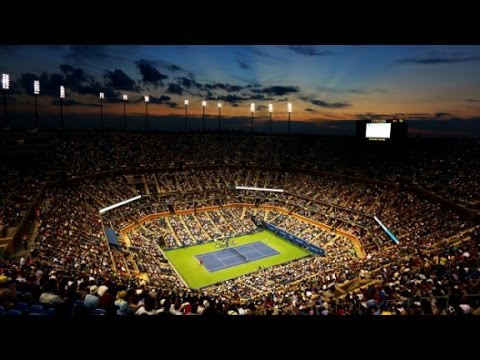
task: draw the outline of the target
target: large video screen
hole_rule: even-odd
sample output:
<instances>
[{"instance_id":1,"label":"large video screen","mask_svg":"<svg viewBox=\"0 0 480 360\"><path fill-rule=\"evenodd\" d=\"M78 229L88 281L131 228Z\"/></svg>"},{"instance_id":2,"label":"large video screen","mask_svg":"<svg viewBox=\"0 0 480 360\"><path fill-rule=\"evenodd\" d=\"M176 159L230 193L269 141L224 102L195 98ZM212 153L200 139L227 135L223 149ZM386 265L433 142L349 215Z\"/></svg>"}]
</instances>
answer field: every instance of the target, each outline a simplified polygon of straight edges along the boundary
<instances>
[{"instance_id":1,"label":"large video screen","mask_svg":"<svg viewBox=\"0 0 480 360\"><path fill-rule=\"evenodd\" d=\"M367 123L366 126L366 138L374 138L389 139L391 134L391 123Z\"/></svg>"}]
</instances>

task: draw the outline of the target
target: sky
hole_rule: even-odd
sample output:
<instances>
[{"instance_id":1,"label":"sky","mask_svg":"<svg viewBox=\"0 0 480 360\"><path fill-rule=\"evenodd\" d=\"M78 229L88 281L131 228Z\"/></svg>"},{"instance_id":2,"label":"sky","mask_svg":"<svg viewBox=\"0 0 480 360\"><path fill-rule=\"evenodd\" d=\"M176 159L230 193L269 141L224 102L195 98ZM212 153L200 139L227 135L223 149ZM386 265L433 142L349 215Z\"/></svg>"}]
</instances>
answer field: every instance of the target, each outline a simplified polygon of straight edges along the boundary
<instances>
[{"instance_id":1,"label":"sky","mask_svg":"<svg viewBox=\"0 0 480 360\"><path fill-rule=\"evenodd\" d=\"M405 118L409 122L409 136L480 136L480 46L399 45L171 45L9 45L0 47L0 72L10 74L10 88L7 93L8 119L12 127L34 124L33 80L40 80L40 94L37 98L41 125L52 125L60 120L59 86L66 86L66 97L62 103L66 128L98 127L100 109L99 92L105 92L103 110L106 127L120 127L126 109L128 129L142 129L145 125L146 106L144 96L149 95L148 113L150 129L183 130L185 113L184 99L190 100L187 112L189 129L200 129L202 125L202 100L206 100L205 115L206 129L218 128L218 103L222 104L220 120L224 129L249 129L251 125L250 103L255 103L254 124L256 131L267 131L270 117L267 105L272 104L272 126L274 132L286 132L288 118L287 103L292 103L291 123L292 131L336 135L354 135L355 120ZM124 104L121 97L128 94L128 102Z\"/></svg>"}]
</instances>

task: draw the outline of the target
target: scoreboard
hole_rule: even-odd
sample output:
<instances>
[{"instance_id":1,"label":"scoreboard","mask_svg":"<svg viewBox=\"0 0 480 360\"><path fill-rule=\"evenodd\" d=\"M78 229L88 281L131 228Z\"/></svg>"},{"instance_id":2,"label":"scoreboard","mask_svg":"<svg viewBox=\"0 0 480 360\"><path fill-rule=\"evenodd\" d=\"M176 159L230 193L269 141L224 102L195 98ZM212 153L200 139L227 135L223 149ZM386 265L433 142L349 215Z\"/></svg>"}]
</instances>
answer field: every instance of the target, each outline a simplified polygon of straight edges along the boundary
<instances>
[{"instance_id":1,"label":"scoreboard","mask_svg":"<svg viewBox=\"0 0 480 360\"><path fill-rule=\"evenodd\" d=\"M408 126L405 119L381 119L377 120L359 120L356 124L356 135L358 139L363 139L369 141L390 141L406 139L408 131Z\"/></svg>"}]
</instances>

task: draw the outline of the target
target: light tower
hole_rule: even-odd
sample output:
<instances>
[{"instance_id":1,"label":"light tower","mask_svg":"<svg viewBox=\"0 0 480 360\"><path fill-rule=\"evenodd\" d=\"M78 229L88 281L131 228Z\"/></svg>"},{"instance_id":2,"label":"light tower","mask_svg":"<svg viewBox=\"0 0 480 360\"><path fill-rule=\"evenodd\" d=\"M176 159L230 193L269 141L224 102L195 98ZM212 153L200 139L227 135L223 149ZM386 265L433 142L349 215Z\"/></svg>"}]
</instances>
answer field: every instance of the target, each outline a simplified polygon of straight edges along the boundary
<instances>
[{"instance_id":1,"label":"light tower","mask_svg":"<svg viewBox=\"0 0 480 360\"><path fill-rule=\"evenodd\" d=\"M60 127L63 132L64 128L64 124L63 107L63 100L65 97L65 88L64 86L60 86L60 104L61 122Z\"/></svg>"},{"instance_id":2,"label":"light tower","mask_svg":"<svg viewBox=\"0 0 480 360\"><path fill-rule=\"evenodd\" d=\"M203 111L202 114L202 130L204 133L205 129L205 110L206 104L207 104L205 100L203 101L202 102Z\"/></svg>"},{"instance_id":3,"label":"light tower","mask_svg":"<svg viewBox=\"0 0 480 360\"><path fill-rule=\"evenodd\" d=\"M288 134L290 134L290 126L291 118L292 108L292 104L289 102L287 106L288 112Z\"/></svg>"},{"instance_id":4,"label":"light tower","mask_svg":"<svg viewBox=\"0 0 480 360\"><path fill-rule=\"evenodd\" d=\"M271 134L272 130L272 119L273 105L271 104L268 105L269 109L269 131Z\"/></svg>"},{"instance_id":5,"label":"light tower","mask_svg":"<svg viewBox=\"0 0 480 360\"><path fill-rule=\"evenodd\" d=\"M123 96L124 108L124 114L123 129L124 133L126 130L126 106L128 99L128 95L124 94Z\"/></svg>"},{"instance_id":6,"label":"light tower","mask_svg":"<svg viewBox=\"0 0 480 360\"><path fill-rule=\"evenodd\" d=\"M145 118L145 127L147 133L148 131L149 126L148 121L148 110L149 96L147 95L146 94L144 98L146 107Z\"/></svg>"},{"instance_id":7,"label":"light tower","mask_svg":"<svg viewBox=\"0 0 480 360\"><path fill-rule=\"evenodd\" d=\"M99 93L100 107L100 127L102 132L104 131L104 127L103 110L103 105L104 93L102 92Z\"/></svg>"},{"instance_id":8,"label":"light tower","mask_svg":"<svg viewBox=\"0 0 480 360\"><path fill-rule=\"evenodd\" d=\"M185 131L187 131L187 113L189 102L190 101L186 99L184 100L185 108Z\"/></svg>"},{"instance_id":9,"label":"light tower","mask_svg":"<svg viewBox=\"0 0 480 360\"><path fill-rule=\"evenodd\" d=\"M5 128L9 128L8 116L7 107L7 90L9 90L10 81L10 77L9 74L3 73L2 76L2 87L4 94L4 114Z\"/></svg>"},{"instance_id":10,"label":"light tower","mask_svg":"<svg viewBox=\"0 0 480 360\"><path fill-rule=\"evenodd\" d=\"M218 125L218 129L220 132L221 128L221 112L222 104L220 103L217 104L218 108L218 120L219 120Z\"/></svg>"},{"instance_id":11,"label":"light tower","mask_svg":"<svg viewBox=\"0 0 480 360\"><path fill-rule=\"evenodd\" d=\"M251 115L251 131L253 132L254 119L255 105L254 103L251 103L250 107Z\"/></svg>"},{"instance_id":12,"label":"light tower","mask_svg":"<svg viewBox=\"0 0 480 360\"><path fill-rule=\"evenodd\" d=\"M34 95L35 113L35 128L38 129L39 127L39 117L38 112L37 97L40 93L40 81L38 80L34 80Z\"/></svg>"}]
</instances>

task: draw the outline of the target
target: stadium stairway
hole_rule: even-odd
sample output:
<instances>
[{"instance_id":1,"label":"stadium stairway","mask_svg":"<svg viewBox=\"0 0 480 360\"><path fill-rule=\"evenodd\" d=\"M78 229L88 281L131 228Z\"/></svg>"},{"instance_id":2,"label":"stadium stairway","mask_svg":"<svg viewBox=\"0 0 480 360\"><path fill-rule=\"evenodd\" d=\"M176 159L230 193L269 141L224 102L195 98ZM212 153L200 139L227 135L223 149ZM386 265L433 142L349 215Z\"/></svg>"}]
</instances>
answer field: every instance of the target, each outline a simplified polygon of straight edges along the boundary
<instances>
[{"instance_id":1,"label":"stadium stairway","mask_svg":"<svg viewBox=\"0 0 480 360\"><path fill-rule=\"evenodd\" d=\"M169 228L170 233L172 234L175 239L176 242L178 246L182 246L183 245L177 236L176 232L175 231L168 218L165 218L166 223L168 228Z\"/></svg>"},{"instance_id":2,"label":"stadium stairway","mask_svg":"<svg viewBox=\"0 0 480 360\"><path fill-rule=\"evenodd\" d=\"M183 216L180 216L180 220L185 230L192 241L194 243L198 242L197 241L197 240L191 232L189 227L184 220Z\"/></svg>"},{"instance_id":3,"label":"stadium stairway","mask_svg":"<svg viewBox=\"0 0 480 360\"><path fill-rule=\"evenodd\" d=\"M223 215L222 211L218 211L218 215L222 218L227 227L230 229L232 234L238 233L237 232L231 225L229 221L227 221Z\"/></svg>"}]
</instances>

